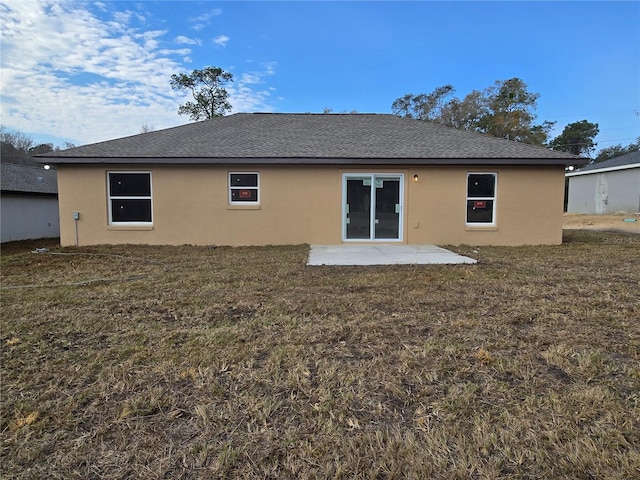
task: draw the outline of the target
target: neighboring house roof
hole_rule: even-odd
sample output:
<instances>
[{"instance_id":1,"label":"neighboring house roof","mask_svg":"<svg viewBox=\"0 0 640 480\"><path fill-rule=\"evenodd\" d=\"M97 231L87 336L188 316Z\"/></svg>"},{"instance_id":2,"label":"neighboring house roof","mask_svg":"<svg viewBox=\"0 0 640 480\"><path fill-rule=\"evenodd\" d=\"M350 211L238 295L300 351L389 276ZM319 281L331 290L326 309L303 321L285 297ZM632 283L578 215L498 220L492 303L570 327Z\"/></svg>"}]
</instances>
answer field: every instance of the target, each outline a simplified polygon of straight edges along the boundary
<instances>
[{"instance_id":1,"label":"neighboring house roof","mask_svg":"<svg viewBox=\"0 0 640 480\"><path fill-rule=\"evenodd\" d=\"M608 171L622 170L632 168L640 168L640 151L636 151L601 162L590 164L576 171L565 174L567 177L583 175L587 174L600 173Z\"/></svg>"},{"instance_id":2,"label":"neighboring house roof","mask_svg":"<svg viewBox=\"0 0 640 480\"><path fill-rule=\"evenodd\" d=\"M2 192L21 193L54 195L57 194L57 177L55 169L45 170L41 165L35 166L2 162L0 165L0 184Z\"/></svg>"},{"instance_id":3,"label":"neighboring house roof","mask_svg":"<svg viewBox=\"0 0 640 480\"><path fill-rule=\"evenodd\" d=\"M70 163L196 163L305 164L387 164L396 163L419 164L543 164L572 165L585 164L587 160L567 153L456 129L434 123L399 117L391 114L292 114L241 113L232 115L41 155L41 161L57 164Z\"/></svg>"}]
</instances>

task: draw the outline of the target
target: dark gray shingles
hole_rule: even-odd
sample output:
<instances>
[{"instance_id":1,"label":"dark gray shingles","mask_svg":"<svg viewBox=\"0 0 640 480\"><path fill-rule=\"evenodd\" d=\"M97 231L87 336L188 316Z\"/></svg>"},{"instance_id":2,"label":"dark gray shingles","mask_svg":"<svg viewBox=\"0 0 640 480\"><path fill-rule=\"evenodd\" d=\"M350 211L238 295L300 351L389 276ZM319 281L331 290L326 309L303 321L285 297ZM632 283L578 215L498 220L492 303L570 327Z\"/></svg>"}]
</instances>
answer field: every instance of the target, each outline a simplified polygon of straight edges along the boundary
<instances>
[{"instance_id":1,"label":"dark gray shingles","mask_svg":"<svg viewBox=\"0 0 640 480\"><path fill-rule=\"evenodd\" d=\"M32 166L2 162L0 165L1 169L0 182L2 192L9 192L32 193L41 194L57 194L57 176L55 170L46 170L41 166L36 167Z\"/></svg>"},{"instance_id":2,"label":"dark gray shingles","mask_svg":"<svg viewBox=\"0 0 640 480\"><path fill-rule=\"evenodd\" d=\"M200 122L46 154L43 158L85 159L89 161L104 161L110 158L225 159L293 159L413 159L578 159L566 153L460 130L432 123L403 118L388 114L276 114L242 113Z\"/></svg>"},{"instance_id":3,"label":"dark gray shingles","mask_svg":"<svg viewBox=\"0 0 640 480\"><path fill-rule=\"evenodd\" d=\"M640 151L632 152L631 153L619 156L602 162L591 164L579 169L577 172L581 172L606 168L622 167L623 166L640 163Z\"/></svg>"}]
</instances>

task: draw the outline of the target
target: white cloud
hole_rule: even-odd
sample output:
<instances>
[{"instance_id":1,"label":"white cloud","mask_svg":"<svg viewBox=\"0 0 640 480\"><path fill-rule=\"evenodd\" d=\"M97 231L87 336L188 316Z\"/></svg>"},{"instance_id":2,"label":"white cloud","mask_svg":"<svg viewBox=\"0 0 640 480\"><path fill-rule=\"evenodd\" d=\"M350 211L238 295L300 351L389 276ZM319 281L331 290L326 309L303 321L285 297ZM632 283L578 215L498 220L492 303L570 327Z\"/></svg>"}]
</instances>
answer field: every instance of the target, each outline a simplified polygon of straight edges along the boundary
<instances>
[{"instance_id":1,"label":"white cloud","mask_svg":"<svg viewBox=\"0 0 640 480\"><path fill-rule=\"evenodd\" d=\"M211 19L222 14L222 10L218 9L213 9L200 15L195 17L191 17L186 19L193 24L191 28L196 31L200 31L204 29L208 25L211 23Z\"/></svg>"},{"instance_id":2,"label":"white cloud","mask_svg":"<svg viewBox=\"0 0 640 480\"><path fill-rule=\"evenodd\" d=\"M222 14L222 10L220 9L213 9L200 15L195 17L190 17L188 20L195 23L205 23L209 22L212 18L218 16Z\"/></svg>"},{"instance_id":3,"label":"white cloud","mask_svg":"<svg viewBox=\"0 0 640 480\"><path fill-rule=\"evenodd\" d=\"M219 35L213 40L214 44L219 45L224 47L230 39L228 36L224 35Z\"/></svg>"},{"instance_id":4,"label":"white cloud","mask_svg":"<svg viewBox=\"0 0 640 480\"><path fill-rule=\"evenodd\" d=\"M0 100L2 123L9 129L63 138L80 145L139 133L141 125L151 123L159 129L187 122L187 117L177 115L177 107L185 98L182 93L171 90L169 79L172 74L187 70L183 64L191 62L191 48L172 49L170 44L197 45L196 41L185 36L167 37L168 31L150 29L145 31L121 20L141 21L142 17L125 12L117 12L107 19L99 18L90 11L88 3L46 0L5 0L0 6L3 21L2 38L2 90ZM240 73L236 82L229 90L234 111L268 110L269 91L262 83L265 77L273 73L272 66L261 72ZM219 15L219 11L211 10L208 18ZM101 2L98 9L107 8Z\"/></svg>"},{"instance_id":5,"label":"white cloud","mask_svg":"<svg viewBox=\"0 0 640 480\"><path fill-rule=\"evenodd\" d=\"M246 73L241 76L241 81L244 85L259 84L261 81L261 77L259 74L253 73Z\"/></svg>"},{"instance_id":6,"label":"white cloud","mask_svg":"<svg viewBox=\"0 0 640 480\"><path fill-rule=\"evenodd\" d=\"M230 102L233 106L233 113L254 111L269 112L274 110L269 101L271 98L271 93L274 89L265 85L265 78L275 74L275 64L272 62L263 66L263 70L258 70L239 74L235 79L234 83L227 87Z\"/></svg>"},{"instance_id":7,"label":"white cloud","mask_svg":"<svg viewBox=\"0 0 640 480\"><path fill-rule=\"evenodd\" d=\"M117 23L124 24L128 23L130 20L132 13L133 12L128 11L125 11L121 12L114 12L114 19Z\"/></svg>"},{"instance_id":8,"label":"white cloud","mask_svg":"<svg viewBox=\"0 0 640 480\"><path fill-rule=\"evenodd\" d=\"M125 17L117 15L119 22L101 21L80 4L61 2L35 1L26 2L8 1L3 4L2 59L3 80L2 99L2 113L3 123L17 130L41 133L66 138L81 144L137 133L141 124L153 120L158 127L174 125L180 121L176 114L178 97L171 89L167 79L181 67L169 49L161 55L157 49L165 32L156 30L141 32L129 31L126 24L119 23Z\"/></svg>"},{"instance_id":9,"label":"white cloud","mask_svg":"<svg viewBox=\"0 0 640 480\"><path fill-rule=\"evenodd\" d=\"M175 42L178 44L196 45L200 46L201 45L201 41L199 40L180 35L175 38Z\"/></svg>"}]
</instances>

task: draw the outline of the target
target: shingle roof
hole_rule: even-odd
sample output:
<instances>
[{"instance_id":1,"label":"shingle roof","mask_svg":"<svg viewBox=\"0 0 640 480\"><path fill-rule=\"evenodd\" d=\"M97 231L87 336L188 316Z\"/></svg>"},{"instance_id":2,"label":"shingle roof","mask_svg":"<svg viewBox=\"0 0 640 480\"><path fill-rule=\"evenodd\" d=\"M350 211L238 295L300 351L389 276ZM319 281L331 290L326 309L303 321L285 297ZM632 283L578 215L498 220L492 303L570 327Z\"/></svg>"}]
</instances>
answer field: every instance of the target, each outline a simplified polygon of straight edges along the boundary
<instances>
[{"instance_id":1,"label":"shingle roof","mask_svg":"<svg viewBox=\"0 0 640 480\"><path fill-rule=\"evenodd\" d=\"M640 164L640 151L636 151L627 154L612 158L608 160L601 162L590 164L577 170L575 173L595 170L599 170L607 168L623 167L629 165L636 164Z\"/></svg>"},{"instance_id":2,"label":"shingle roof","mask_svg":"<svg viewBox=\"0 0 640 480\"><path fill-rule=\"evenodd\" d=\"M42 194L57 194L57 176L55 170L46 170L41 166L34 166L2 162L0 165L1 169L0 182L2 192L12 192Z\"/></svg>"},{"instance_id":3,"label":"shingle roof","mask_svg":"<svg viewBox=\"0 0 640 480\"><path fill-rule=\"evenodd\" d=\"M115 163L119 161L130 163L217 163L232 162L267 163L465 163L482 160L497 163L528 163L581 164L587 161L571 154L455 129L433 123L404 118L389 114L278 114L240 113L204 121L46 154L41 156L43 162L60 163Z\"/></svg>"}]
</instances>

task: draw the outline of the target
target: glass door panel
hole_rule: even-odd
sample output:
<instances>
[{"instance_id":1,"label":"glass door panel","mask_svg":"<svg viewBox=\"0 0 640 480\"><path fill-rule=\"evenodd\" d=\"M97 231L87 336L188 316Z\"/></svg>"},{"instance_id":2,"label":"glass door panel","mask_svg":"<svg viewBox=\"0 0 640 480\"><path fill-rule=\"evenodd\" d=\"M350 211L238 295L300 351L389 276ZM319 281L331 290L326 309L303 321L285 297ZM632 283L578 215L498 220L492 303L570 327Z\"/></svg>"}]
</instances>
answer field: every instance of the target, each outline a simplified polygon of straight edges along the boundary
<instances>
[{"instance_id":1,"label":"glass door panel","mask_svg":"<svg viewBox=\"0 0 640 480\"><path fill-rule=\"evenodd\" d=\"M400 179L396 177L387 178L383 177L375 177L375 239L399 239L400 208Z\"/></svg>"},{"instance_id":2,"label":"glass door panel","mask_svg":"<svg viewBox=\"0 0 640 480\"><path fill-rule=\"evenodd\" d=\"M346 204L345 208L346 212L346 239L370 239L371 235L371 192L372 178L368 176L346 178Z\"/></svg>"}]
</instances>

